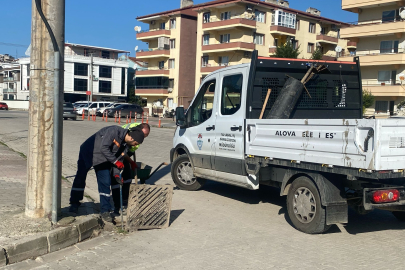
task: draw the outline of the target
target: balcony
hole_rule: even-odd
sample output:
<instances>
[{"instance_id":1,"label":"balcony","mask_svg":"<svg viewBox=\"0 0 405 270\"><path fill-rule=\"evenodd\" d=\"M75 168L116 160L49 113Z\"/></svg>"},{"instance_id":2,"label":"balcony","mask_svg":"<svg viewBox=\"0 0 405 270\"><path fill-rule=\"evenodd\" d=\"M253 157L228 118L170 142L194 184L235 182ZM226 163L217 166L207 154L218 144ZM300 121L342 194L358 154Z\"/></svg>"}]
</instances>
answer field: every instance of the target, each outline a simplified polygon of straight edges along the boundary
<instances>
[{"instance_id":1,"label":"balcony","mask_svg":"<svg viewBox=\"0 0 405 270\"><path fill-rule=\"evenodd\" d=\"M144 50L146 51L140 50L136 51L136 58L140 59L151 58L160 58L164 57L169 58L170 56L170 50L168 49L153 49L155 50L149 49L151 50Z\"/></svg>"},{"instance_id":2,"label":"balcony","mask_svg":"<svg viewBox=\"0 0 405 270\"><path fill-rule=\"evenodd\" d=\"M392 49L383 49L363 51L356 51L356 53L348 53L344 55L337 60L342 61L353 61L353 56L360 56L360 60L361 66L371 66L394 65L405 65L405 50L401 48L394 48Z\"/></svg>"},{"instance_id":3,"label":"balcony","mask_svg":"<svg viewBox=\"0 0 405 270\"><path fill-rule=\"evenodd\" d=\"M3 81L5 82L9 82L20 81L20 78L18 77L3 77Z\"/></svg>"},{"instance_id":4,"label":"balcony","mask_svg":"<svg viewBox=\"0 0 405 270\"><path fill-rule=\"evenodd\" d=\"M358 13L361 11L361 8L368 8L375 7L383 5L388 5L393 4L397 1L398 5L402 5L403 0L342 0L342 9L344 10L353 12Z\"/></svg>"},{"instance_id":5,"label":"balcony","mask_svg":"<svg viewBox=\"0 0 405 270\"><path fill-rule=\"evenodd\" d=\"M168 89L163 88L159 88L143 89L138 89L138 87L135 91L135 94L141 96L169 96Z\"/></svg>"},{"instance_id":6,"label":"balcony","mask_svg":"<svg viewBox=\"0 0 405 270\"><path fill-rule=\"evenodd\" d=\"M232 42L228 43L224 43L208 45L203 45L202 47L202 51L206 53L210 52L214 52L233 51L237 50L242 51L248 51L252 52L255 48L255 44L254 43L240 42Z\"/></svg>"},{"instance_id":7,"label":"balcony","mask_svg":"<svg viewBox=\"0 0 405 270\"><path fill-rule=\"evenodd\" d=\"M277 47L270 47L269 50L269 55L274 55L276 53Z\"/></svg>"},{"instance_id":8,"label":"balcony","mask_svg":"<svg viewBox=\"0 0 405 270\"><path fill-rule=\"evenodd\" d=\"M338 39L339 38L328 35L323 34L319 34L316 36L316 40L320 43L324 43L328 44L337 45L338 43Z\"/></svg>"},{"instance_id":9,"label":"balcony","mask_svg":"<svg viewBox=\"0 0 405 270\"><path fill-rule=\"evenodd\" d=\"M202 26L203 30L207 31L211 30L220 30L229 29L237 27L241 27L255 29L256 27L256 21L251 19L240 17L231 17L231 19L224 20L220 20L214 21L216 20L210 20L210 22L204 22Z\"/></svg>"},{"instance_id":10,"label":"balcony","mask_svg":"<svg viewBox=\"0 0 405 270\"><path fill-rule=\"evenodd\" d=\"M149 30L137 33L136 36L137 40L148 40L157 38L162 37L170 37L171 33L171 30L167 29L151 29L153 30Z\"/></svg>"},{"instance_id":11,"label":"balcony","mask_svg":"<svg viewBox=\"0 0 405 270\"><path fill-rule=\"evenodd\" d=\"M209 65L203 66L201 68L201 74L206 75L204 74L208 74L212 72L229 66L229 64L227 65L221 65L215 64L217 65L213 65L207 64Z\"/></svg>"},{"instance_id":12,"label":"balcony","mask_svg":"<svg viewBox=\"0 0 405 270\"><path fill-rule=\"evenodd\" d=\"M295 36L296 34L296 29L291 28L282 26L275 25L271 25L273 26L270 26L270 33L273 34L283 35L290 36Z\"/></svg>"},{"instance_id":13,"label":"balcony","mask_svg":"<svg viewBox=\"0 0 405 270\"><path fill-rule=\"evenodd\" d=\"M347 49L356 49L357 47L357 43L355 42L348 41L347 44Z\"/></svg>"},{"instance_id":14,"label":"balcony","mask_svg":"<svg viewBox=\"0 0 405 270\"><path fill-rule=\"evenodd\" d=\"M3 94L10 93L17 93L17 90L15 89L6 88L4 89L3 90Z\"/></svg>"},{"instance_id":15,"label":"balcony","mask_svg":"<svg viewBox=\"0 0 405 270\"><path fill-rule=\"evenodd\" d=\"M136 76L139 77L144 77L157 76L161 76L168 77L170 73L170 70L164 68L160 69L156 67L151 67L145 70L137 70L136 72Z\"/></svg>"},{"instance_id":16,"label":"balcony","mask_svg":"<svg viewBox=\"0 0 405 270\"><path fill-rule=\"evenodd\" d=\"M369 91L375 96L382 97L386 96L397 97L405 97L405 87L399 84L392 84L391 82L381 83L377 79L373 80L362 80L362 83L363 89L367 89Z\"/></svg>"},{"instance_id":17,"label":"balcony","mask_svg":"<svg viewBox=\"0 0 405 270\"><path fill-rule=\"evenodd\" d=\"M395 34L397 38L400 38L405 31L405 21L396 21L384 22L380 19L376 19L378 20L373 20L361 22L357 22L354 24L348 27L341 28L340 33L340 37L344 39L348 39L350 38L356 40L362 37L370 37L388 35L393 35Z\"/></svg>"}]
</instances>

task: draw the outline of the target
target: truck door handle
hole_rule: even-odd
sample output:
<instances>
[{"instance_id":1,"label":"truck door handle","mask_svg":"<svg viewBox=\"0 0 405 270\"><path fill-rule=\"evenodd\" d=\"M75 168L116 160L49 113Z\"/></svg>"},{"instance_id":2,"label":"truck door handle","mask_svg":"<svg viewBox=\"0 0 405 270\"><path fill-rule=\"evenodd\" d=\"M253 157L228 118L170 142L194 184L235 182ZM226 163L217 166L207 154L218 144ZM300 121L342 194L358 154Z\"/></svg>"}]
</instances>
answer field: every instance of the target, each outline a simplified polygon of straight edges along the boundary
<instances>
[{"instance_id":1,"label":"truck door handle","mask_svg":"<svg viewBox=\"0 0 405 270\"><path fill-rule=\"evenodd\" d=\"M206 127L206 131L215 130L215 125L211 125L213 126L208 126Z\"/></svg>"},{"instance_id":2,"label":"truck door handle","mask_svg":"<svg viewBox=\"0 0 405 270\"><path fill-rule=\"evenodd\" d=\"M231 129L231 131L237 131L237 130L241 131L242 130L242 126L233 126L229 129Z\"/></svg>"}]
</instances>

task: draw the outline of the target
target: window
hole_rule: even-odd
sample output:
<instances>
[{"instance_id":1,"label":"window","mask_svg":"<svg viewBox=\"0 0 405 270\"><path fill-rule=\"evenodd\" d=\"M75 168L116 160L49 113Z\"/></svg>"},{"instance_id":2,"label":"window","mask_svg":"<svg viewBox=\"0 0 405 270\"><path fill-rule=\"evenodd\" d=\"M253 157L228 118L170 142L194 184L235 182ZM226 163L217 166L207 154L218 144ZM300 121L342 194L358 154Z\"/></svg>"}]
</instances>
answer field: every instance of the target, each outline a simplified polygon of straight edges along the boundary
<instances>
[{"instance_id":1,"label":"window","mask_svg":"<svg viewBox=\"0 0 405 270\"><path fill-rule=\"evenodd\" d=\"M111 81L101 81L100 79L99 84L99 92L102 93L111 93Z\"/></svg>"},{"instance_id":2,"label":"window","mask_svg":"<svg viewBox=\"0 0 405 270\"><path fill-rule=\"evenodd\" d=\"M175 29L176 27L176 19L174 18L175 19L170 19L170 29Z\"/></svg>"},{"instance_id":3,"label":"window","mask_svg":"<svg viewBox=\"0 0 405 270\"><path fill-rule=\"evenodd\" d=\"M396 10L389 10L391 11L386 11L382 12L382 22L391 22L395 21L396 15Z\"/></svg>"},{"instance_id":4,"label":"window","mask_svg":"<svg viewBox=\"0 0 405 270\"><path fill-rule=\"evenodd\" d=\"M381 82L389 82L391 79L391 71L379 71L378 74L378 81Z\"/></svg>"},{"instance_id":5,"label":"window","mask_svg":"<svg viewBox=\"0 0 405 270\"><path fill-rule=\"evenodd\" d=\"M299 46L298 41L299 40L293 40L295 39L291 40L293 47L294 51L296 48L297 50Z\"/></svg>"},{"instance_id":6,"label":"window","mask_svg":"<svg viewBox=\"0 0 405 270\"><path fill-rule=\"evenodd\" d=\"M312 43L308 43L307 51L308 53L312 53L314 50L314 44Z\"/></svg>"},{"instance_id":7,"label":"window","mask_svg":"<svg viewBox=\"0 0 405 270\"><path fill-rule=\"evenodd\" d=\"M169 79L169 83L168 87L173 89L174 87L174 79Z\"/></svg>"},{"instance_id":8,"label":"window","mask_svg":"<svg viewBox=\"0 0 405 270\"><path fill-rule=\"evenodd\" d=\"M88 65L86 64L78 63L74 63L74 75L84 76L88 76Z\"/></svg>"},{"instance_id":9,"label":"window","mask_svg":"<svg viewBox=\"0 0 405 270\"><path fill-rule=\"evenodd\" d=\"M161 22L163 23L160 23L160 28L161 30L165 29L165 22Z\"/></svg>"},{"instance_id":10,"label":"window","mask_svg":"<svg viewBox=\"0 0 405 270\"><path fill-rule=\"evenodd\" d=\"M210 22L210 12L206 12L208 13L204 13L203 16L203 23L207 23Z\"/></svg>"},{"instance_id":11,"label":"window","mask_svg":"<svg viewBox=\"0 0 405 270\"><path fill-rule=\"evenodd\" d=\"M169 59L168 65L169 63L169 69L174 69L175 67L175 59Z\"/></svg>"},{"instance_id":12,"label":"window","mask_svg":"<svg viewBox=\"0 0 405 270\"><path fill-rule=\"evenodd\" d=\"M175 49L175 39L171 39L169 43L170 43L170 49Z\"/></svg>"},{"instance_id":13,"label":"window","mask_svg":"<svg viewBox=\"0 0 405 270\"><path fill-rule=\"evenodd\" d=\"M300 20L296 20L296 30L300 30Z\"/></svg>"},{"instance_id":14,"label":"window","mask_svg":"<svg viewBox=\"0 0 405 270\"><path fill-rule=\"evenodd\" d=\"M326 35L327 33L327 28L326 27L322 27L321 29L321 33L322 35Z\"/></svg>"},{"instance_id":15,"label":"window","mask_svg":"<svg viewBox=\"0 0 405 270\"><path fill-rule=\"evenodd\" d=\"M203 36L203 45L209 45L209 41L210 35L208 34L204 35Z\"/></svg>"},{"instance_id":16,"label":"window","mask_svg":"<svg viewBox=\"0 0 405 270\"><path fill-rule=\"evenodd\" d=\"M258 22L265 23L265 13L261 11L256 10L255 13L255 20Z\"/></svg>"},{"instance_id":17,"label":"window","mask_svg":"<svg viewBox=\"0 0 405 270\"><path fill-rule=\"evenodd\" d=\"M276 47L278 46L278 39L276 38L275 37L273 45Z\"/></svg>"},{"instance_id":18,"label":"window","mask_svg":"<svg viewBox=\"0 0 405 270\"><path fill-rule=\"evenodd\" d=\"M191 106L188 110L187 115L188 121L190 124L190 126L195 126L199 125L207 120L211 117L213 108L215 90L216 84L216 80L211 80L204 83L197 95L197 96Z\"/></svg>"},{"instance_id":19,"label":"window","mask_svg":"<svg viewBox=\"0 0 405 270\"><path fill-rule=\"evenodd\" d=\"M126 78L125 74L126 76L125 72L126 74L125 70L126 72L125 68L121 68L121 94L123 94L124 96L125 92L125 81L126 83L125 76Z\"/></svg>"},{"instance_id":20,"label":"window","mask_svg":"<svg viewBox=\"0 0 405 270\"><path fill-rule=\"evenodd\" d=\"M107 59L111 58L110 57L110 52L108 51L101 51L101 57Z\"/></svg>"},{"instance_id":21,"label":"window","mask_svg":"<svg viewBox=\"0 0 405 270\"><path fill-rule=\"evenodd\" d=\"M99 77L107 78L111 78L112 76L112 67L106 66L99 66Z\"/></svg>"},{"instance_id":22,"label":"window","mask_svg":"<svg viewBox=\"0 0 405 270\"><path fill-rule=\"evenodd\" d=\"M380 53L398 53L398 51L399 41L381 41L380 44Z\"/></svg>"},{"instance_id":23,"label":"window","mask_svg":"<svg viewBox=\"0 0 405 270\"><path fill-rule=\"evenodd\" d=\"M221 103L221 115L231 115L238 111L240 107L241 103L241 97L243 77L241 73L236 75L227 76L223 78L222 86Z\"/></svg>"},{"instance_id":24,"label":"window","mask_svg":"<svg viewBox=\"0 0 405 270\"><path fill-rule=\"evenodd\" d=\"M74 91L87 91L88 81L87 79L82 79L74 78Z\"/></svg>"},{"instance_id":25,"label":"window","mask_svg":"<svg viewBox=\"0 0 405 270\"><path fill-rule=\"evenodd\" d=\"M376 101L375 104L375 111L377 112L381 112L385 113L388 112L388 101Z\"/></svg>"},{"instance_id":26,"label":"window","mask_svg":"<svg viewBox=\"0 0 405 270\"><path fill-rule=\"evenodd\" d=\"M218 62L220 66L228 66L229 63L228 60L229 59L228 56L223 56L221 57L220 55Z\"/></svg>"},{"instance_id":27,"label":"window","mask_svg":"<svg viewBox=\"0 0 405 270\"><path fill-rule=\"evenodd\" d=\"M204 67L208 66L208 62L209 58L208 56L203 56L202 59L202 67Z\"/></svg>"},{"instance_id":28,"label":"window","mask_svg":"<svg viewBox=\"0 0 405 270\"><path fill-rule=\"evenodd\" d=\"M230 34L222 34L224 35L220 35L220 43L229 43L230 41Z\"/></svg>"},{"instance_id":29,"label":"window","mask_svg":"<svg viewBox=\"0 0 405 270\"><path fill-rule=\"evenodd\" d=\"M264 45L264 36L263 34L259 34L255 33L254 36L254 44L260 45Z\"/></svg>"},{"instance_id":30,"label":"window","mask_svg":"<svg viewBox=\"0 0 405 270\"><path fill-rule=\"evenodd\" d=\"M296 25L296 14L294 14L282 11L283 10L276 10L273 18L274 20L272 23L275 25L286 27L290 28L295 29Z\"/></svg>"},{"instance_id":31,"label":"window","mask_svg":"<svg viewBox=\"0 0 405 270\"><path fill-rule=\"evenodd\" d=\"M309 23L309 33L315 33L315 23Z\"/></svg>"},{"instance_id":32,"label":"window","mask_svg":"<svg viewBox=\"0 0 405 270\"><path fill-rule=\"evenodd\" d=\"M158 64L158 68L160 69L164 69L164 61L159 61Z\"/></svg>"},{"instance_id":33,"label":"window","mask_svg":"<svg viewBox=\"0 0 405 270\"><path fill-rule=\"evenodd\" d=\"M230 12L224 12L219 16L221 16L221 20L226 20L230 19Z\"/></svg>"}]
</instances>

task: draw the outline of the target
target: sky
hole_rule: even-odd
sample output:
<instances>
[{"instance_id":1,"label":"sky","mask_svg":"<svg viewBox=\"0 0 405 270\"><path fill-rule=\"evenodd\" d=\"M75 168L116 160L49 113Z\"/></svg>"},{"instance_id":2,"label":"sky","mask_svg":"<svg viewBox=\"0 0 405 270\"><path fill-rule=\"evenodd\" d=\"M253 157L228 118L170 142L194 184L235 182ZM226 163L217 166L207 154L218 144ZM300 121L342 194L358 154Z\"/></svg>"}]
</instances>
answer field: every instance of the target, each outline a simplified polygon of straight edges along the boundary
<instances>
[{"instance_id":1,"label":"sky","mask_svg":"<svg viewBox=\"0 0 405 270\"><path fill-rule=\"evenodd\" d=\"M125 50L130 52L130 56L135 56L134 48L137 46L141 49L147 48L147 44L136 40L135 26L140 26L144 29L148 29L147 25L136 20L136 17L179 8L181 0L117 0L113 1L109 0L66 0L65 37L66 42ZM1 30L0 41L0 54L9 54L13 56L21 57L25 57L25 52L30 43L31 25L31 0L14 0L7 1L7 5L1 5L8 10L2 13L2 18L3 26ZM313 7L320 10L322 17L326 17L344 22L353 22L357 20L357 14L341 10L341 0L290 0L290 7L296 9L305 11L308 7ZM198 4L208 2L207 0L194 0L194 4ZM0 0L2 2L7 0Z\"/></svg>"}]
</instances>

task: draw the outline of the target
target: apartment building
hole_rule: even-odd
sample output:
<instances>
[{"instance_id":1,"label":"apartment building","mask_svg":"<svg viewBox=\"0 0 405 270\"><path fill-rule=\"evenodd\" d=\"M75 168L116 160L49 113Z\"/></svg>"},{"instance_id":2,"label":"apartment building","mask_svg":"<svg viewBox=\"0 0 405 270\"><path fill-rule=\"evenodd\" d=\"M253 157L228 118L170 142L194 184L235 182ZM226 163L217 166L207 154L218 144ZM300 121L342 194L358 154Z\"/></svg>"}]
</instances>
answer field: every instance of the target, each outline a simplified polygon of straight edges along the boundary
<instances>
[{"instance_id":1,"label":"apartment building","mask_svg":"<svg viewBox=\"0 0 405 270\"><path fill-rule=\"evenodd\" d=\"M324 60L336 60L340 54L354 54L356 43L340 38L340 27L349 25L338 21L321 17L321 12L313 7L305 11L296 10L289 7L288 1L276 0L218 0L191 6L192 1L188 1L189 6L175 10L139 17L138 20L149 24L149 31L137 34L137 39L148 42L149 48L146 52L137 52L137 57L150 64L147 71L137 73L137 95L146 95L153 100L152 94L164 100L168 99L165 105L170 104L170 99L178 100L178 105L189 106L179 97L193 95L204 77L211 72L227 66L248 63L254 50L258 50L259 56L273 56L277 46L282 45L289 41L300 51L299 58L311 58L312 54L317 48L321 48ZM195 25L182 23L175 19L186 13L195 20ZM149 86L164 84L169 86L159 89L143 86L141 82L148 82ZM187 54L186 61L176 60L179 54ZM187 24L187 31L190 35L179 35ZM338 56L335 49L338 45L343 49ZM174 20L177 24L174 31L172 27ZM193 77L195 83L191 86L190 82ZM191 67L192 60L196 66ZM186 78L188 83L182 83ZM192 44L196 45L193 50ZM141 75L144 79L140 80Z\"/></svg>"},{"instance_id":2,"label":"apartment building","mask_svg":"<svg viewBox=\"0 0 405 270\"><path fill-rule=\"evenodd\" d=\"M64 79L64 101L73 102L81 100L88 100L92 85L93 101L105 100L112 101L125 100L127 96L128 70L129 63L126 57L120 57L121 53L127 55L128 51L70 43L65 43L64 68L65 68ZM21 86L17 95L18 99L24 99L29 98L30 62L30 57L20 59L19 61L21 68ZM93 71L91 75L91 67Z\"/></svg>"},{"instance_id":3,"label":"apartment building","mask_svg":"<svg viewBox=\"0 0 405 270\"><path fill-rule=\"evenodd\" d=\"M20 73L21 75L20 67L17 63L1 62L0 63L0 100L17 100L17 93L20 88L21 84L21 78Z\"/></svg>"},{"instance_id":4,"label":"apartment building","mask_svg":"<svg viewBox=\"0 0 405 270\"><path fill-rule=\"evenodd\" d=\"M399 102L405 99L405 87L404 83L405 71L405 56L404 52L405 42L405 21L405 1L395 0L374 0L370 1L362 0L342 0L342 9L351 12L358 13L358 21L341 30L341 36L357 43L357 49L356 54L360 59L361 72L363 88L369 90L375 97L375 102L372 113L374 113L378 116L388 116L394 113ZM338 58L343 61L352 59L352 56Z\"/></svg>"},{"instance_id":5,"label":"apartment building","mask_svg":"<svg viewBox=\"0 0 405 270\"><path fill-rule=\"evenodd\" d=\"M142 41L148 43L148 50L138 50L135 57L145 63L143 70L137 70L136 75L136 95L140 96L146 101L147 105L150 109L157 104L163 103L169 108L174 108L181 105L187 108L194 95L195 91L195 78L197 14L192 8L193 1L181 0L181 8L164 12L143 16L137 18L138 21L149 24L149 29L136 34L137 39Z\"/></svg>"}]
</instances>

